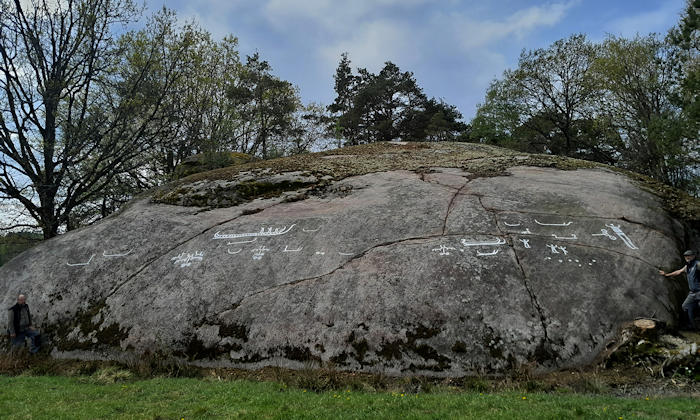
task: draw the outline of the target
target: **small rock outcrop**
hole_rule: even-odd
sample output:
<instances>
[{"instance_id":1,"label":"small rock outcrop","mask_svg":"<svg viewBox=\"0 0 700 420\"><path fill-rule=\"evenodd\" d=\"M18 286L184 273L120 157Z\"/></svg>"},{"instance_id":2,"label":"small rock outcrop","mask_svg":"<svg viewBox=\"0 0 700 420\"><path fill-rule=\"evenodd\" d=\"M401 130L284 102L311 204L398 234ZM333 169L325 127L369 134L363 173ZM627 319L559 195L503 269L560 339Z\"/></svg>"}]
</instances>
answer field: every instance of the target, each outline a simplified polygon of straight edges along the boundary
<instances>
[{"instance_id":1,"label":"small rock outcrop","mask_svg":"<svg viewBox=\"0 0 700 420\"><path fill-rule=\"evenodd\" d=\"M49 338L55 357L120 359L134 354L164 354L199 365L255 368L270 365L296 368L332 362L337 368L391 374L428 374L442 376L504 372L522 366L541 371L592 363L623 324L643 316L675 324L685 284L657 276L658 267L674 268L688 236L688 227L665 211L663 200L623 174L580 161L512 152L479 145L442 143L438 144L386 144L363 146L198 174L131 202L123 211L92 226L44 242L0 268L3 303L9 308L18 292L27 293L34 315Z\"/></svg>"}]
</instances>

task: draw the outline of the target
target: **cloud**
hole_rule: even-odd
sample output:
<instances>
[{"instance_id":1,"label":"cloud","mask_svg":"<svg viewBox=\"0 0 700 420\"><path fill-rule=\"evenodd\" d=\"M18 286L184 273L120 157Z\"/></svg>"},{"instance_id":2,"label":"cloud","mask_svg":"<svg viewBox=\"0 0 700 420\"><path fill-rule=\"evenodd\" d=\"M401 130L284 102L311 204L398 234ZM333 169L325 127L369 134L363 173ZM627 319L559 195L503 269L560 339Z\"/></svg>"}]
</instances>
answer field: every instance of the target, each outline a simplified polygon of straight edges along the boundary
<instances>
[{"instance_id":1,"label":"cloud","mask_svg":"<svg viewBox=\"0 0 700 420\"><path fill-rule=\"evenodd\" d=\"M340 34L354 29L359 21L381 18L386 15L414 9L419 6L430 3L430 0L356 0L339 5L339 2L331 0L268 0L263 9L266 16L272 23L279 27L288 27L299 21L303 21L318 25L324 29L334 34Z\"/></svg>"},{"instance_id":2,"label":"cloud","mask_svg":"<svg viewBox=\"0 0 700 420\"><path fill-rule=\"evenodd\" d=\"M415 45L418 41L412 34L409 25L399 22L384 20L369 22L359 25L356 32L349 37L330 44L320 46L318 53L324 63L334 68L343 52L347 52L355 67L365 67L372 71L376 71L380 65L387 61L392 61L407 65L420 60L420 50Z\"/></svg>"},{"instance_id":3,"label":"cloud","mask_svg":"<svg viewBox=\"0 0 700 420\"><path fill-rule=\"evenodd\" d=\"M566 3L556 3L545 6L534 6L517 11L506 17L498 20L490 19L482 20L460 14L455 14L447 16L436 17L437 27L450 28L453 34L460 40L459 44L463 50L471 50L475 48L483 47L513 36L520 38L541 27L551 27L558 23L565 17L568 10L578 3L578 1L570 1Z\"/></svg>"}]
</instances>

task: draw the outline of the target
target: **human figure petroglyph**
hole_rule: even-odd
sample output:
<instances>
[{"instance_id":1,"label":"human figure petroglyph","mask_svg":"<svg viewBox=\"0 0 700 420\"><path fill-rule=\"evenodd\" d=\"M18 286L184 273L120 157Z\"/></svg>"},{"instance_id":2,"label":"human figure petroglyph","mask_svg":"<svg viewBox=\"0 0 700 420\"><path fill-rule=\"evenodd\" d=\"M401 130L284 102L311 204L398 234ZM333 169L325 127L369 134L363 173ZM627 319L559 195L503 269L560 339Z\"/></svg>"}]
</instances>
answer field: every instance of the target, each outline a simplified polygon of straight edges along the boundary
<instances>
[{"instance_id":1,"label":"human figure petroglyph","mask_svg":"<svg viewBox=\"0 0 700 420\"><path fill-rule=\"evenodd\" d=\"M621 226L619 225L610 224L606 224L607 227L611 228L614 233L623 241L628 248L633 249L639 249L631 240L621 229Z\"/></svg>"},{"instance_id":2,"label":"human figure petroglyph","mask_svg":"<svg viewBox=\"0 0 700 420\"><path fill-rule=\"evenodd\" d=\"M550 248L550 249L553 254L559 254L558 250L558 246L553 244L547 244L546 246Z\"/></svg>"},{"instance_id":3,"label":"human figure petroglyph","mask_svg":"<svg viewBox=\"0 0 700 420\"><path fill-rule=\"evenodd\" d=\"M599 234L592 234L592 236L604 236L614 241L617 240L617 237L609 233L607 229L601 229L601 233Z\"/></svg>"},{"instance_id":4,"label":"human figure petroglyph","mask_svg":"<svg viewBox=\"0 0 700 420\"><path fill-rule=\"evenodd\" d=\"M446 256L451 255L449 251L453 251L457 249L453 247L449 247L445 245L442 245L438 248L432 249L433 252L440 252L439 255L444 256Z\"/></svg>"},{"instance_id":5,"label":"human figure petroglyph","mask_svg":"<svg viewBox=\"0 0 700 420\"><path fill-rule=\"evenodd\" d=\"M92 254L88 261L85 263L66 263L67 265L72 267L83 266L88 266L91 262L95 256L95 254Z\"/></svg>"},{"instance_id":6,"label":"human figure petroglyph","mask_svg":"<svg viewBox=\"0 0 700 420\"><path fill-rule=\"evenodd\" d=\"M291 231L296 225L295 223L289 227L276 228L274 229L271 227L266 230L263 226L259 232L245 233L223 234L220 231L215 233L213 239L234 239L246 237L263 237L278 236L283 235Z\"/></svg>"},{"instance_id":7,"label":"human figure petroglyph","mask_svg":"<svg viewBox=\"0 0 700 420\"><path fill-rule=\"evenodd\" d=\"M523 243L524 248L529 249L531 248L529 241L529 239L520 239L519 241Z\"/></svg>"},{"instance_id":8,"label":"human figure petroglyph","mask_svg":"<svg viewBox=\"0 0 700 420\"><path fill-rule=\"evenodd\" d=\"M192 265L193 262L199 262L203 261L204 253L203 251L198 251L194 253L181 252L181 254L170 259L174 261L174 265L180 264L180 268L188 267Z\"/></svg>"},{"instance_id":9,"label":"human figure petroglyph","mask_svg":"<svg viewBox=\"0 0 700 420\"><path fill-rule=\"evenodd\" d=\"M554 254L559 254L560 252L565 255L568 255L569 252L568 252L566 247L558 245L550 244L545 245L550 248L551 252Z\"/></svg>"},{"instance_id":10,"label":"human figure petroglyph","mask_svg":"<svg viewBox=\"0 0 700 420\"><path fill-rule=\"evenodd\" d=\"M271 250L263 245L253 250L252 249L253 255L252 259L255 260L261 260L264 255L267 252Z\"/></svg>"}]
</instances>

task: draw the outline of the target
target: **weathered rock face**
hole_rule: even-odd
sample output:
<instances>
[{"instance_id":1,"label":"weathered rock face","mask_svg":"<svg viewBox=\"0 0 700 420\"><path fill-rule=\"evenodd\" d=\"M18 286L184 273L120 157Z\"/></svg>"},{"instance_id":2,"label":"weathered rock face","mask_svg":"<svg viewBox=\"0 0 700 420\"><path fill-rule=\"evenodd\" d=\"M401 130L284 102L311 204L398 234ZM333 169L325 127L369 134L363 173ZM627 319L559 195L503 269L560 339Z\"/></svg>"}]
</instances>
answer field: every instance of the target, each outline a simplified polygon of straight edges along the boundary
<instances>
[{"instance_id":1,"label":"weathered rock face","mask_svg":"<svg viewBox=\"0 0 700 420\"><path fill-rule=\"evenodd\" d=\"M228 208L207 209L154 203L141 197L121 213L90 227L63 235L29 250L0 269L3 303L9 308L18 292L27 293L34 316L51 339L55 356L117 358L130 354L163 353L204 365L255 367L267 365L301 367L313 362L332 362L339 368L396 374L415 373L457 376L476 373L499 373L524 364L538 371L589 363L601 352L622 323L646 315L674 324L677 316L677 296L684 284L658 277L657 268L677 264L685 235L683 225L662 210L659 198L638 188L626 176L604 169L563 170L516 165L501 176L481 177L462 169L431 166L428 160L421 171L392 170L331 180L319 174L304 176L326 180L316 192L259 199Z\"/></svg>"}]
</instances>

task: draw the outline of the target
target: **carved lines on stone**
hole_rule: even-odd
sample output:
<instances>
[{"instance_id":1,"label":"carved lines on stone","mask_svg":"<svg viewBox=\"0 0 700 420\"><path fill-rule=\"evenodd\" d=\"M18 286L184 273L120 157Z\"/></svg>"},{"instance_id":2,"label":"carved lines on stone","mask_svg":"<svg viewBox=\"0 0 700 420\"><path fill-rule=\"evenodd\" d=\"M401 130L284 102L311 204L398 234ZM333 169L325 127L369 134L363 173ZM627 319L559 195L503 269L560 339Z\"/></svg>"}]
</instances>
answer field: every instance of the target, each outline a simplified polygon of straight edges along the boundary
<instances>
[{"instance_id":1,"label":"carved lines on stone","mask_svg":"<svg viewBox=\"0 0 700 420\"><path fill-rule=\"evenodd\" d=\"M601 233L599 234L592 234L592 236L604 236L608 238L613 241L617 240L617 237L609 233L607 229L601 229Z\"/></svg>"},{"instance_id":2,"label":"carved lines on stone","mask_svg":"<svg viewBox=\"0 0 700 420\"><path fill-rule=\"evenodd\" d=\"M134 250L129 250L128 252L119 254L107 254L106 251L103 251L103 257L110 258L124 257L130 254Z\"/></svg>"},{"instance_id":3,"label":"carved lines on stone","mask_svg":"<svg viewBox=\"0 0 700 420\"><path fill-rule=\"evenodd\" d=\"M506 240L503 238L499 238L497 239L492 241L476 242L470 242L464 239L461 240L461 244L466 247L477 246L491 246L502 245L506 243Z\"/></svg>"},{"instance_id":4,"label":"carved lines on stone","mask_svg":"<svg viewBox=\"0 0 700 420\"><path fill-rule=\"evenodd\" d=\"M270 249L266 247L264 245L252 250L253 254L252 259L255 260L261 260L262 258Z\"/></svg>"},{"instance_id":5,"label":"carved lines on stone","mask_svg":"<svg viewBox=\"0 0 700 420\"><path fill-rule=\"evenodd\" d=\"M183 252L175 257L171 258L175 265L180 265L180 268L189 267L195 262L199 262L203 261L204 253L203 251L198 251L194 253Z\"/></svg>"},{"instance_id":6,"label":"carved lines on stone","mask_svg":"<svg viewBox=\"0 0 700 420\"><path fill-rule=\"evenodd\" d=\"M570 226L573 222L570 221L566 223L554 224L542 223L535 219L535 223L542 226L550 226L563 227Z\"/></svg>"},{"instance_id":7,"label":"carved lines on stone","mask_svg":"<svg viewBox=\"0 0 700 420\"><path fill-rule=\"evenodd\" d=\"M611 228L614 233L624 242L627 247L634 250L639 249L631 240L621 229L621 226L619 225L610 224L606 224L607 227Z\"/></svg>"},{"instance_id":8,"label":"carved lines on stone","mask_svg":"<svg viewBox=\"0 0 700 420\"><path fill-rule=\"evenodd\" d=\"M215 233L213 239L234 239L248 237L267 237L278 236L283 235L291 231L297 224L294 224L289 227L276 228L274 229L271 227L266 230L263 226L259 232L243 233L223 234L220 231Z\"/></svg>"},{"instance_id":9,"label":"carved lines on stone","mask_svg":"<svg viewBox=\"0 0 700 420\"><path fill-rule=\"evenodd\" d=\"M573 234L567 237L561 237L555 234L552 234L551 236L558 240L575 240L577 239L577 235L575 234Z\"/></svg>"},{"instance_id":10,"label":"carved lines on stone","mask_svg":"<svg viewBox=\"0 0 700 420\"><path fill-rule=\"evenodd\" d=\"M82 266L88 266L91 262L95 256L95 254L92 254L88 261L84 263L70 263L66 262L67 266L73 267Z\"/></svg>"},{"instance_id":11,"label":"carved lines on stone","mask_svg":"<svg viewBox=\"0 0 700 420\"><path fill-rule=\"evenodd\" d=\"M449 247L445 245L441 245L439 248L435 248L431 250L434 252L439 252L439 255L444 256L451 255L449 251L454 251L457 249L453 247Z\"/></svg>"},{"instance_id":12,"label":"carved lines on stone","mask_svg":"<svg viewBox=\"0 0 700 420\"><path fill-rule=\"evenodd\" d=\"M492 256L496 255L501 251L498 249L495 250L490 252L483 252L477 251L477 256Z\"/></svg>"}]
</instances>

